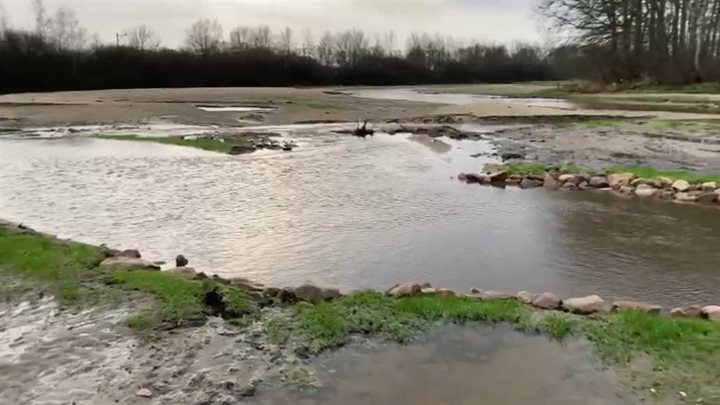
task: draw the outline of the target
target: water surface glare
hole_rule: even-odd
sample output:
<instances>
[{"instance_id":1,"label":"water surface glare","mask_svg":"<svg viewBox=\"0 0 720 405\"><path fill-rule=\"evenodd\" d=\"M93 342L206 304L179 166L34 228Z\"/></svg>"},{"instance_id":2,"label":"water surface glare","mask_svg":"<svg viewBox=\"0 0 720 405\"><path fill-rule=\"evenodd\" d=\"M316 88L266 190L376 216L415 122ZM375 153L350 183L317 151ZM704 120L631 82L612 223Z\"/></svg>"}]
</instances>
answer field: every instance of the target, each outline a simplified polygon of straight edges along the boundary
<instances>
[{"instance_id":1,"label":"water surface glare","mask_svg":"<svg viewBox=\"0 0 720 405\"><path fill-rule=\"evenodd\" d=\"M465 291L471 287L499 290L553 291L564 296L597 293L608 299L640 299L667 305L718 303L720 290L720 211L700 207L613 200L610 196L586 192L550 192L543 190L496 189L463 184L450 179L461 171L478 171L484 162L469 155L489 150L487 142L436 140L407 135L378 135L365 139L335 134L320 127L294 126L286 132L300 147L292 152L270 152L240 156L230 156L170 145L78 137L50 140L0 140L0 218L17 221L60 236L118 247L141 249L146 259L172 261L176 254L185 254L196 269L226 276L244 276L274 285L294 285L308 281L347 289L384 288L401 281L418 281Z\"/></svg>"}]
</instances>

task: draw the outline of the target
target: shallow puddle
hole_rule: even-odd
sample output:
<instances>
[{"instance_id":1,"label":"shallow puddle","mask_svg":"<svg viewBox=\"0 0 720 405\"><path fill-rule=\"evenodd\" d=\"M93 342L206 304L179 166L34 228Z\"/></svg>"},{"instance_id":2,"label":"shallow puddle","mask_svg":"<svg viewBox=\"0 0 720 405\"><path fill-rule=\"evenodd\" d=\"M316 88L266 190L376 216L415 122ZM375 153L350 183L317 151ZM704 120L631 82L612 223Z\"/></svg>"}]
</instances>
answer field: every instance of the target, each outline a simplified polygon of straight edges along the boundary
<instances>
[{"instance_id":1,"label":"shallow puddle","mask_svg":"<svg viewBox=\"0 0 720 405\"><path fill-rule=\"evenodd\" d=\"M401 405L478 404L617 405L634 403L615 381L612 373L600 367L592 355L588 345L580 341L571 341L561 344L542 336L526 335L505 327L492 328L444 325L421 341L407 345L387 344L372 348L352 346L322 357L316 361L317 375L321 388L303 391L280 389L259 397L259 402L265 404L327 405L334 404L386 404Z\"/></svg>"}]
</instances>

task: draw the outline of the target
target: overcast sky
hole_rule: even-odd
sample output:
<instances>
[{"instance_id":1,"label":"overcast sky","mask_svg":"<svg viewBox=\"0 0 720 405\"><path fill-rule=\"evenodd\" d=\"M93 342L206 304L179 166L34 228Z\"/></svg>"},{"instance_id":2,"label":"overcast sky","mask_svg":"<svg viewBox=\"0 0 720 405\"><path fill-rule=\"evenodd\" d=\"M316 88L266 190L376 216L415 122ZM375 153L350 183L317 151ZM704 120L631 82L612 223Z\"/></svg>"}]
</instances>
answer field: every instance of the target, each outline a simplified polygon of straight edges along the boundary
<instances>
[{"instance_id":1,"label":"overcast sky","mask_svg":"<svg viewBox=\"0 0 720 405\"><path fill-rule=\"evenodd\" d=\"M308 28L318 36L325 30L336 31L359 28L371 34L394 30L398 37L398 45L404 46L407 35L414 32L438 33L460 39L467 44L472 40L509 44L516 41L541 43L540 28L532 10L536 0L319 0L312 1L292 0L107 0L44 0L49 15L60 6L68 6L74 9L79 20L89 33L97 33L103 42L115 42L115 33L145 23L159 34L164 46L176 46L182 43L187 27L200 18L215 18L222 24L226 35L234 27L241 25L268 25L276 32L287 26L295 30L297 39L301 31ZM0 0L10 26L30 28L34 26L30 0Z\"/></svg>"}]
</instances>

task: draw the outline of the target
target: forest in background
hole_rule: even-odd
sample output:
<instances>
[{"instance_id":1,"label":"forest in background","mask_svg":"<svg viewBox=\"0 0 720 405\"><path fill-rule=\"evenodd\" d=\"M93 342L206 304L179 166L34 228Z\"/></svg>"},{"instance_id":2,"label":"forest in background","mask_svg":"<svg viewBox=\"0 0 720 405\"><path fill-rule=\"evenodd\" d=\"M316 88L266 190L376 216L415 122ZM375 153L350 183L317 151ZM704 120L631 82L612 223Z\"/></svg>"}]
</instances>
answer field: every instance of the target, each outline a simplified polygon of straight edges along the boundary
<instances>
[{"instance_id":1,"label":"forest in background","mask_svg":"<svg viewBox=\"0 0 720 405\"><path fill-rule=\"evenodd\" d=\"M358 29L335 33L328 32L317 38L308 30L297 33L288 28L274 33L266 26L236 27L228 32L215 20L203 19L188 27L184 46L179 49L164 48L159 37L149 26L138 26L119 33L115 44L104 44L84 29L71 8L61 7L51 13L47 12L41 0L34 0L35 26L31 31L9 27L0 14L0 93L118 88L179 87L328 85L404 85L442 83L501 83L579 78L610 84L641 81L662 84L683 84L720 80L720 0L539 0L538 9L564 39L563 44L550 48L518 43L511 46L474 43L466 46L448 36L413 33L402 47L393 31L371 36Z\"/></svg>"}]
</instances>

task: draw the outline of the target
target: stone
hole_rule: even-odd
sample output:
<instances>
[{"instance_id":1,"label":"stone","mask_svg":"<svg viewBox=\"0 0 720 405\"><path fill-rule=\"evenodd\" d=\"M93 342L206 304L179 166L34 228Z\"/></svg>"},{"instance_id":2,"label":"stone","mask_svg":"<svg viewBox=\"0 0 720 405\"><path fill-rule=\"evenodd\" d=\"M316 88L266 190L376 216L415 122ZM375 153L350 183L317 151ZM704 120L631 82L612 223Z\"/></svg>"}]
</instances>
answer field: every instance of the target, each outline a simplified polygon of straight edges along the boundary
<instances>
[{"instance_id":1,"label":"stone","mask_svg":"<svg viewBox=\"0 0 720 405\"><path fill-rule=\"evenodd\" d=\"M670 311L670 315L673 317L696 318L702 317L702 308L698 306L690 306L692 307L680 308L675 308Z\"/></svg>"},{"instance_id":2,"label":"stone","mask_svg":"<svg viewBox=\"0 0 720 405\"><path fill-rule=\"evenodd\" d=\"M635 178L637 179L633 179L630 183L631 186L636 187L640 185L647 185L651 184L651 181L643 178Z\"/></svg>"},{"instance_id":3,"label":"stone","mask_svg":"<svg viewBox=\"0 0 720 405\"><path fill-rule=\"evenodd\" d=\"M437 291L436 290L436 289L431 287L421 288L421 294L424 295L435 295Z\"/></svg>"},{"instance_id":4,"label":"stone","mask_svg":"<svg viewBox=\"0 0 720 405\"><path fill-rule=\"evenodd\" d=\"M471 288L470 291L472 294L477 294L481 293L481 290L476 288Z\"/></svg>"},{"instance_id":5,"label":"stone","mask_svg":"<svg viewBox=\"0 0 720 405\"><path fill-rule=\"evenodd\" d=\"M671 200L674 198L675 194L673 190L671 189L665 189L661 190L658 190L655 195L656 198L663 200Z\"/></svg>"},{"instance_id":6,"label":"stone","mask_svg":"<svg viewBox=\"0 0 720 405\"><path fill-rule=\"evenodd\" d=\"M439 288L441 289L437 289L436 294L437 296L447 298L455 297L456 296L455 292L449 289L443 288Z\"/></svg>"},{"instance_id":7,"label":"stone","mask_svg":"<svg viewBox=\"0 0 720 405\"><path fill-rule=\"evenodd\" d=\"M488 178L490 182L490 183L494 184L503 183L507 180L509 174L505 171L497 171L499 172L495 172L488 174Z\"/></svg>"},{"instance_id":8,"label":"stone","mask_svg":"<svg viewBox=\"0 0 720 405\"><path fill-rule=\"evenodd\" d=\"M576 177L574 174L563 174L559 176L558 179L561 183L564 183L568 181L574 181Z\"/></svg>"},{"instance_id":9,"label":"stone","mask_svg":"<svg viewBox=\"0 0 720 405\"><path fill-rule=\"evenodd\" d=\"M397 284L389 289L387 292L388 295L395 297L413 296L418 295L422 293L422 287L417 284Z\"/></svg>"},{"instance_id":10,"label":"stone","mask_svg":"<svg viewBox=\"0 0 720 405\"><path fill-rule=\"evenodd\" d=\"M322 288L321 293L322 299L326 301L328 301L342 297L342 295L338 288Z\"/></svg>"},{"instance_id":11,"label":"stone","mask_svg":"<svg viewBox=\"0 0 720 405\"><path fill-rule=\"evenodd\" d=\"M181 254L182 255L178 255L175 260L176 262L176 267L183 267L188 265L189 263L188 259L186 258Z\"/></svg>"},{"instance_id":12,"label":"stone","mask_svg":"<svg viewBox=\"0 0 720 405\"><path fill-rule=\"evenodd\" d=\"M119 256L131 258L137 258L137 259L141 258L141 256L140 252L136 249L126 249L119 253L117 256Z\"/></svg>"},{"instance_id":13,"label":"stone","mask_svg":"<svg viewBox=\"0 0 720 405\"><path fill-rule=\"evenodd\" d=\"M192 268L191 267L181 266L183 267L178 267L166 270L166 272L184 278L193 279L197 276L197 272Z\"/></svg>"},{"instance_id":14,"label":"stone","mask_svg":"<svg viewBox=\"0 0 720 405\"><path fill-rule=\"evenodd\" d=\"M555 178L552 174L548 173L545 176L543 183L543 187L551 189L556 189L560 187L560 183Z\"/></svg>"},{"instance_id":15,"label":"stone","mask_svg":"<svg viewBox=\"0 0 720 405\"><path fill-rule=\"evenodd\" d=\"M264 287L262 284L256 283L246 278L242 277L232 277L234 278L227 279L226 283L234 287L242 289L247 291L254 292L259 292L263 291Z\"/></svg>"},{"instance_id":16,"label":"stone","mask_svg":"<svg viewBox=\"0 0 720 405\"><path fill-rule=\"evenodd\" d=\"M238 155L242 154L251 153L255 151L256 147L252 145L233 145L228 153L231 155Z\"/></svg>"},{"instance_id":17,"label":"stone","mask_svg":"<svg viewBox=\"0 0 720 405\"><path fill-rule=\"evenodd\" d=\"M631 173L615 173L607 176L608 185L612 188L617 188L629 185L632 180L635 176Z\"/></svg>"},{"instance_id":18,"label":"stone","mask_svg":"<svg viewBox=\"0 0 720 405\"><path fill-rule=\"evenodd\" d=\"M633 310L642 312L650 314L659 314L663 308L660 306L647 304L642 302L628 301L620 300L622 301L616 301L612 303L612 311L625 310Z\"/></svg>"},{"instance_id":19,"label":"stone","mask_svg":"<svg viewBox=\"0 0 720 405\"><path fill-rule=\"evenodd\" d=\"M672 183L671 187L675 190L679 192L685 192L690 190L690 185L687 181L683 180L677 180Z\"/></svg>"},{"instance_id":20,"label":"stone","mask_svg":"<svg viewBox=\"0 0 720 405\"><path fill-rule=\"evenodd\" d=\"M679 202L688 203L694 203L696 200L698 198L685 192L679 192L674 195L674 200Z\"/></svg>"},{"instance_id":21,"label":"stone","mask_svg":"<svg viewBox=\"0 0 720 405\"><path fill-rule=\"evenodd\" d=\"M148 261L138 258L122 256L116 256L105 259L101 262L100 267L105 269L116 270L126 270L130 271L135 270L160 270L160 266Z\"/></svg>"},{"instance_id":22,"label":"stone","mask_svg":"<svg viewBox=\"0 0 720 405\"><path fill-rule=\"evenodd\" d=\"M712 204L718 201L719 196L717 193L713 192L706 192L701 194L696 197L696 202L699 203L708 204Z\"/></svg>"},{"instance_id":23,"label":"stone","mask_svg":"<svg viewBox=\"0 0 720 405\"><path fill-rule=\"evenodd\" d=\"M607 177L603 176L592 176L589 180L588 182L588 186L594 188L604 188L609 186L608 182Z\"/></svg>"},{"instance_id":24,"label":"stone","mask_svg":"<svg viewBox=\"0 0 720 405\"><path fill-rule=\"evenodd\" d=\"M673 180L666 177L658 177L653 181L653 185L657 188L658 188L662 189L671 187Z\"/></svg>"},{"instance_id":25,"label":"stone","mask_svg":"<svg viewBox=\"0 0 720 405\"><path fill-rule=\"evenodd\" d=\"M488 184L490 181L488 177L489 176L478 174L468 173L466 174L465 175L465 181L469 184Z\"/></svg>"},{"instance_id":26,"label":"stone","mask_svg":"<svg viewBox=\"0 0 720 405\"><path fill-rule=\"evenodd\" d=\"M635 190L633 187L629 186L621 186L619 187L619 191L621 194L628 195L633 194L634 190Z\"/></svg>"},{"instance_id":27,"label":"stone","mask_svg":"<svg viewBox=\"0 0 720 405\"><path fill-rule=\"evenodd\" d=\"M306 284L296 288L292 290L298 300L315 303L321 302L325 300L325 297L323 293L323 289L317 286L310 284Z\"/></svg>"},{"instance_id":28,"label":"stone","mask_svg":"<svg viewBox=\"0 0 720 405\"><path fill-rule=\"evenodd\" d=\"M497 291L484 291L480 293L482 294L481 295L484 300L492 301L499 300L515 299L518 298L514 295L509 293Z\"/></svg>"},{"instance_id":29,"label":"stone","mask_svg":"<svg viewBox=\"0 0 720 405\"><path fill-rule=\"evenodd\" d=\"M508 178L509 179L505 180L505 185L508 186L519 186L521 180ZM498 183L493 183L496 184Z\"/></svg>"},{"instance_id":30,"label":"stone","mask_svg":"<svg viewBox=\"0 0 720 405\"><path fill-rule=\"evenodd\" d=\"M596 295L591 295L583 297L571 298L563 301L562 308L570 312L578 314L590 314L603 311L605 306L605 301L600 297Z\"/></svg>"},{"instance_id":31,"label":"stone","mask_svg":"<svg viewBox=\"0 0 720 405\"><path fill-rule=\"evenodd\" d=\"M522 291L517 294L517 299L526 304L531 304L533 298L532 294L526 291Z\"/></svg>"},{"instance_id":32,"label":"stone","mask_svg":"<svg viewBox=\"0 0 720 405\"><path fill-rule=\"evenodd\" d=\"M520 185L521 188L526 189L534 188L539 187L543 185L543 181L534 180L527 177L526 177L521 180Z\"/></svg>"},{"instance_id":33,"label":"stone","mask_svg":"<svg viewBox=\"0 0 720 405\"><path fill-rule=\"evenodd\" d=\"M578 184L578 189L582 190L586 190L590 188L587 181L583 181Z\"/></svg>"},{"instance_id":34,"label":"stone","mask_svg":"<svg viewBox=\"0 0 720 405\"><path fill-rule=\"evenodd\" d=\"M564 189L575 189L578 187L575 183L571 181L568 181L564 183L563 182L561 187Z\"/></svg>"},{"instance_id":35,"label":"stone","mask_svg":"<svg viewBox=\"0 0 720 405\"><path fill-rule=\"evenodd\" d=\"M634 191L634 194L639 197L646 198L647 198L651 197L655 195L657 191L657 189L649 185L642 183L644 184L639 184Z\"/></svg>"},{"instance_id":36,"label":"stone","mask_svg":"<svg viewBox=\"0 0 720 405\"><path fill-rule=\"evenodd\" d=\"M713 321L720 321L720 306L714 305L709 305L711 306L706 306L702 308L702 315L703 317Z\"/></svg>"},{"instance_id":37,"label":"stone","mask_svg":"<svg viewBox=\"0 0 720 405\"><path fill-rule=\"evenodd\" d=\"M141 388L136 392L136 396L147 398L153 397L152 396L153 394L152 393L149 389L145 388Z\"/></svg>"},{"instance_id":38,"label":"stone","mask_svg":"<svg viewBox=\"0 0 720 405\"><path fill-rule=\"evenodd\" d=\"M531 300L531 305L538 308L545 309L559 309L562 305L563 301L559 297L554 294L546 292L539 294L533 296Z\"/></svg>"},{"instance_id":39,"label":"stone","mask_svg":"<svg viewBox=\"0 0 720 405\"><path fill-rule=\"evenodd\" d=\"M707 192L714 192L717 187L717 183L715 182L705 182L701 184L701 190Z\"/></svg>"}]
</instances>

